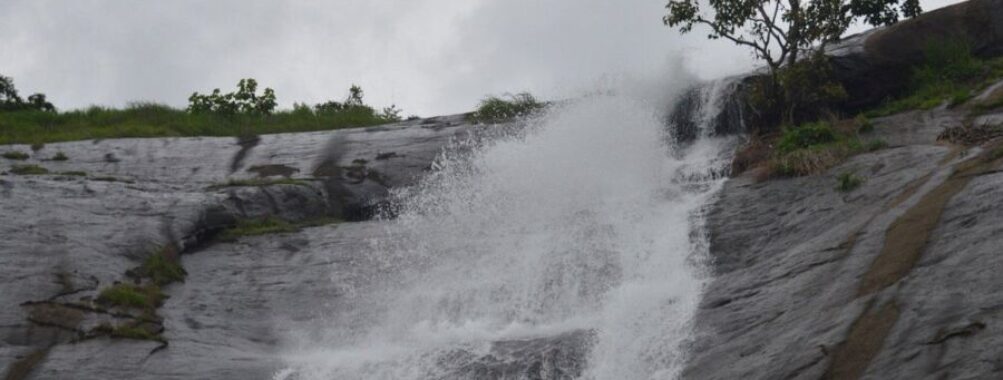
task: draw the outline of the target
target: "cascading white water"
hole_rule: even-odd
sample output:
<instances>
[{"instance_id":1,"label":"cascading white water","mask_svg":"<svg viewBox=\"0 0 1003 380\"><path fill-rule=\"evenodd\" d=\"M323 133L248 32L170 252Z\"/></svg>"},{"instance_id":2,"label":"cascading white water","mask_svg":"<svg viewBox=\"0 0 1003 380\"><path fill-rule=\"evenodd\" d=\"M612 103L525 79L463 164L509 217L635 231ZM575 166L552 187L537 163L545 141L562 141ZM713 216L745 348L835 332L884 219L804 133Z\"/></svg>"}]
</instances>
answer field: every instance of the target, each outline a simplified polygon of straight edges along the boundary
<instances>
[{"instance_id":1,"label":"cascading white water","mask_svg":"<svg viewBox=\"0 0 1003 380\"><path fill-rule=\"evenodd\" d=\"M346 316L329 325L323 348L288 355L289 368L275 377L279 379L412 379L467 378L456 371L491 352L495 342L555 337L571 333L585 334L580 377L591 379L666 379L676 377L684 353L680 346L687 337L705 278L702 267L706 252L700 212L722 182L710 174L721 166L728 140L703 138L685 147L669 147L660 113L652 106L630 96L595 95L557 107L540 120L510 136L473 142L445 153L434 171L418 186L400 194L400 216L384 223L386 230L367 255L378 258L378 274L364 295L347 301Z\"/></svg>"}]
</instances>

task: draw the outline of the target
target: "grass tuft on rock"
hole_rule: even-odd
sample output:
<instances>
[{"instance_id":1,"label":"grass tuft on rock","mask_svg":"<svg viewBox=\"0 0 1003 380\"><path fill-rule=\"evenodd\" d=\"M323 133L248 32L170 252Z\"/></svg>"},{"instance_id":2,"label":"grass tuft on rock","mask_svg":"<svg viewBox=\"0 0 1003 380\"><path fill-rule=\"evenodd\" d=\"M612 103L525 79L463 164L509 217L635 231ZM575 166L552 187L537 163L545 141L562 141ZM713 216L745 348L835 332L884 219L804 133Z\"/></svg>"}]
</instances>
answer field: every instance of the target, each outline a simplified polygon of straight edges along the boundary
<instances>
[{"instance_id":1,"label":"grass tuft on rock","mask_svg":"<svg viewBox=\"0 0 1003 380\"><path fill-rule=\"evenodd\" d=\"M297 185L306 186L310 184L310 182L302 179L284 178L252 178L250 179L230 179L223 183L215 184L209 186L210 190L232 187L259 187L277 185Z\"/></svg>"},{"instance_id":2,"label":"grass tuft on rock","mask_svg":"<svg viewBox=\"0 0 1003 380\"><path fill-rule=\"evenodd\" d=\"M53 161L66 161L70 158L64 153L60 151L55 154L51 159Z\"/></svg>"},{"instance_id":3,"label":"grass tuft on rock","mask_svg":"<svg viewBox=\"0 0 1003 380\"><path fill-rule=\"evenodd\" d=\"M855 119L836 122L822 122L808 123L794 128L785 128L783 133L778 139L773 151L768 160L766 177L775 176L800 176L818 174L842 162L847 158L855 154L880 148L884 146L872 145L864 146L859 139L857 132L860 128L859 121Z\"/></svg>"},{"instance_id":4,"label":"grass tuft on rock","mask_svg":"<svg viewBox=\"0 0 1003 380\"><path fill-rule=\"evenodd\" d=\"M37 165L13 165L9 172L16 175L42 175L49 174L48 169Z\"/></svg>"},{"instance_id":5,"label":"grass tuft on rock","mask_svg":"<svg viewBox=\"0 0 1003 380\"><path fill-rule=\"evenodd\" d=\"M109 323L102 323L94 328L92 332L102 335L106 335L115 338L139 340L146 340L166 343L166 340L161 335L146 328L142 327L142 324L133 323L121 324L116 326Z\"/></svg>"},{"instance_id":6,"label":"grass tuft on rock","mask_svg":"<svg viewBox=\"0 0 1003 380\"><path fill-rule=\"evenodd\" d=\"M297 232L304 228L340 223L340 219L323 217L310 219L294 223L272 216L263 218L249 219L238 220L236 225L219 233L217 239L224 242L232 242L241 237L267 235L267 234L290 233Z\"/></svg>"},{"instance_id":7,"label":"grass tuft on rock","mask_svg":"<svg viewBox=\"0 0 1003 380\"><path fill-rule=\"evenodd\" d=\"M148 278L153 283L159 286L163 286L175 282L183 282L187 273L180 264L179 259L179 255L173 246L169 245L156 251L148 257L140 267L135 270L135 274L141 277Z\"/></svg>"},{"instance_id":8,"label":"grass tuft on rock","mask_svg":"<svg viewBox=\"0 0 1003 380\"><path fill-rule=\"evenodd\" d=\"M838 181L837 190L841 192L849 192L857 188L864 183L864 179L858 176L851 172L845 172L840 174L837 178Z\"/></svg>"},{"instance_id":9,"label":"grass tuft on rock","mask_svg":"<svg viewBox=\"0 0 1003 380\"><path fill-rule=\"evenodd\" d=\"M218 235L218 239L222 241L232 242L241 237L281 233L290 233L299 231L299 228L295 225L276 217L267 217L256 219L247 219L239 220L236 225L222 232Z\"/></svg>"},{"instance_id":10,"label":"grass tuft on rock","mask_svg":"<svg viewBox=\"0 0 1003 380\"><path fill-rule=\"evenodd\" d=\"M27 160L30 156L26 153L18 151L6 151L8 152L4 152L1 156L6 159L13 160Z\"/></svg>"},{"instance_id":11,"label":"grass tuft on rock","mask_svg":"<svg viewBox=\"0 0 1003 380\"><path fill-rule=\"evenodd\" d=\"M153 309L160 305L165 297L158 285L139 285L120 283L104 289L100 293L97 299L98 302L112 306L143 309Z\"/></svg>"}]
</instances>

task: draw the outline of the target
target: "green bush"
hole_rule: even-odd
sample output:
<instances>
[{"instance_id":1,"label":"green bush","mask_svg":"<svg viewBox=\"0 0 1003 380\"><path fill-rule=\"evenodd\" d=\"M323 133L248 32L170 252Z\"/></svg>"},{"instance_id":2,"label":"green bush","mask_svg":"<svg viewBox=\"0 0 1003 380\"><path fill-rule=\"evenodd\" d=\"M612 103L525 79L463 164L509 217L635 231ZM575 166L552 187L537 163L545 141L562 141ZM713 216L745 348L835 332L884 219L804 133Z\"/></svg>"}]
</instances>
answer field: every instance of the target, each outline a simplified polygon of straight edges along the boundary
<instances>
[{"instance_id":1,"label":"green bush","mask_svg":"<svg viewBox=\"0 0 1003 380\"><path fill-rule=\"evenodd\" d=\"M804 124L798 127L784 129L776 147L776 152L780 154L790 153L796 150L830 143L836 141L836 134L828 122L816 122Z\"/></svg>"},{"instance_id":2,"label":"green bush","mask_svg":"<svg viewBox=\"0 0 1003 380\"><path fill-rule=\"evenodd\" d=\"M257 80L250 78L239 80L237 92L222 94L218 88L208 95L193 93L189 98L189 104L188 111L192 113L214 113L226 115L241 114L247 114L268 115L272 113L277 105L274 91L270 88L265 88L261 95L257 95Z\"/></svg>"},{"instance_id":3,"label":"green bush","mask_svg":"<svg viewBox=\"0 0 1003 380\"><path fill-rule=\"evenodd\" d=\"M509 95L505 98L492 96L484 99L480 102L478 108L471 116L473 120L480 122L486 122L491 123L507 121L519 118L529 117L533 115L544 108L545 104L538 101L530 94L525 92L514 95Z\"/></svg>"}]
</instances>

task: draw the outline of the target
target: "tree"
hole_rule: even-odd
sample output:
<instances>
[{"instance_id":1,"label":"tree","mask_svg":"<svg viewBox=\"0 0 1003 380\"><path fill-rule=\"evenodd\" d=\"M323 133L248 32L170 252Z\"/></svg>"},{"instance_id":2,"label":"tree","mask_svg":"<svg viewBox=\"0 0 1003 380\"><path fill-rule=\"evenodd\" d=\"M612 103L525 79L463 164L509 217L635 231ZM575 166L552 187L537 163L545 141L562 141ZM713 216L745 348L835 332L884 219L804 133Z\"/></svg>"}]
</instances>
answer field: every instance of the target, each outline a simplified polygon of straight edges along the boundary
<instances>
[{"instance_id":1,"label":"tree","mask_svg":"<svg viewBox=\"0 0 1003 380\"><path fill-rule=\"evenodd\" d=\"M699 0L670 0L666 6L668 14L663 17L664 23L671 27L678 27L682 33L689 33L697 24L710 28L709 39L725 39L752 50L756 58L765 62L769 69L771 92L783 109L788 107L779 73L782 67L794 67L809 50L822 51L828 43L839 39L853 21L861 19L874 26L896 23L900 15L912 17L922 12L917 0L708 0L714 15L708 17L701 12Z\"/></svg>"},{"instance_id":2,"label":"tree","mask_svg":"<svg viewBox=\"0 0 1003 380\"><path fill-rule=\"evenodd\" d=\"M40 93L33 94L28 97L27 103L20 97L16 89L12 78L0 75L0 111L8 111L35 110L49 112L55 112L56 110L52 103L48 102L45 95Z\"/></svg>"}]
</instances>

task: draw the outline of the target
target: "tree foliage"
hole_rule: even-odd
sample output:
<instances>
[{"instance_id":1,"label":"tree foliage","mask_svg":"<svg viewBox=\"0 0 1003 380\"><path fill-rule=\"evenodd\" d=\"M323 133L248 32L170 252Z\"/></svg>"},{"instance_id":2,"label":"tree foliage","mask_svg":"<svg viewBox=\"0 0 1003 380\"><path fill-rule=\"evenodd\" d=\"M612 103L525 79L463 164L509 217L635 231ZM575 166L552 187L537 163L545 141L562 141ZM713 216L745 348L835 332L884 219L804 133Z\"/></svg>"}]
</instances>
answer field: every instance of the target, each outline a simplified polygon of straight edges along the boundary
<instances>
[{"instance_id":1,"label":"tree foliage","mask_svg":"<svg viewBox=\"0 0 1003 380\"><path fill-rule=\"evenodd\" d=\"M26 101L18 94L12 78L0 75L0 111L38 110L49 112L56 112L55 108L52 103L48 102L45 95L41 93L31 94Z\"/></svg>"},{"instance_id":2,"label":"tree foliage","mask_svg":"<svg viewBox=\"0 0 1003 380\"><path fill-rule=\"evenodd\" d=\"M373 107L366 105L363 98L365 93L360 86L354 84L350 87L348 95L343 102L333 101L329 101L315 105L314 109L318 113L354 112L367 114L384 120L388 122L400 121L402 110L393 105L383 108L381 112L377 112Z\"/></svg>"},{"instance_id":3,"label":"tree foliage","mask_svg":"<svg viewBox=\"0 0 1003 380\"><path fill-rule=\"evenodd\" d=\"M708 0L713 16L707 16L701 12L699 0L670 0L666 6L668 13L662 20L669 26L678 27L683 33L690 32L695 25L703 25L710 28L709 39L727 39L739 45L752 49L756 57L766 62L772 71L784 64L792 64L797 61L801 51L839 39L853 21L861 19L872 25L882 25L896 22L901 14L911 18L921 12L918 0Z\"/></svg>"},{"instance_id":4,"label":"tree foliage","mask_svg":"<svg viewBox=\"0 0 1003 380\"><path fill-rule=\"evenodd\" d=\"M217 87L211 94L205 95L195 92L189 98L189 104L188 111L192 113L242 114L270 115L277 105L275 93L271 88L265 88L261 95L257 94L257 83L255 79L248 78L239 80L237 92L223 94Z\"/></svg>"},{"instance_id":5,"label":"tree foliage","mask_svg":"<svg viewBox=\"0 0 1003 380\"><path fill-rule=\"evenodd\" d=\"M796 116L808 108L817 107L823 100L845 98L845 91L838 88L839 84L830 78L827 59L821 54L827 43L838 40L853 22L860 19L872 25L883 25L897 22L900 16L913 17L921 12L918 0L706 0L712 14L703 13L700 0L669 0L666 6L667 13L663 18L665 24L686 33L701 25L709 28L708 39L725 39L751 50L756 58L765 62L769 69L769 82L760 84L759 93L769 96L774 112L782 115L787 123L797 123Z\"/></svg>"},{"instance_id":6,"label":"tree foliage","mask_svg":"<svg viewBox=\"0 0 1003 380\"><path fill-rule=\"evenodd\" d=\"M396 122L402 119L401 114L403 111L395 105L384 107L379 113L371 106L364 103L364 92L360 86L354 84L350 87L348 96L342 101L329 101L315 105L314 109L316 113L353 113L358 114L388 122Z\"/></svg>"}]
</instances>

